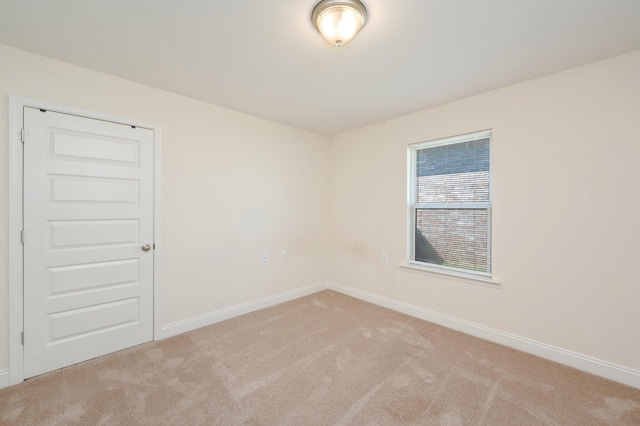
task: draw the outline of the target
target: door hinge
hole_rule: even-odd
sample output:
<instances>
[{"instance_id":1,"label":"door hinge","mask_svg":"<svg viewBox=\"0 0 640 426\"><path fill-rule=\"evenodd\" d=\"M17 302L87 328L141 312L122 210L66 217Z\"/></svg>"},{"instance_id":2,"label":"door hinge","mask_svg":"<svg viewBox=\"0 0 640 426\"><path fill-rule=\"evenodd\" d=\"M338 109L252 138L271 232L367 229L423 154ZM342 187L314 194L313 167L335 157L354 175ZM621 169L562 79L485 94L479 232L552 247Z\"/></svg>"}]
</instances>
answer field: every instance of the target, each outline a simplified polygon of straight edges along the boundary
<instances>
[{"instance_id":1,"label":"door hinge","mask_svg":"<svg viewBox=\"0 0 640 426\"><path fill-rule=\"evenodd\" d=\"M25 129L21 129L21 142L24 143L25 141Z\"/></svg>"},{"instance_id":2,"label":"door hinge","mask_svg":"<svg viewBox=\"0 0 640 426\"><path fill-rule=\"evenodd\" d=\"M20 236L21 240L21 243L24 244L25 242L25 234L24 230L21 230Z\"/></svg>"},{"instance_id":3,"label":"door hinge","mask_svg":"<svg viewBox=\"0 0 640 426\"><path fill-rule=\"evenodd\" d=\"M21 334L21 344L24 345L24 331L22 331Z\"/></svg>"}]
</instances>

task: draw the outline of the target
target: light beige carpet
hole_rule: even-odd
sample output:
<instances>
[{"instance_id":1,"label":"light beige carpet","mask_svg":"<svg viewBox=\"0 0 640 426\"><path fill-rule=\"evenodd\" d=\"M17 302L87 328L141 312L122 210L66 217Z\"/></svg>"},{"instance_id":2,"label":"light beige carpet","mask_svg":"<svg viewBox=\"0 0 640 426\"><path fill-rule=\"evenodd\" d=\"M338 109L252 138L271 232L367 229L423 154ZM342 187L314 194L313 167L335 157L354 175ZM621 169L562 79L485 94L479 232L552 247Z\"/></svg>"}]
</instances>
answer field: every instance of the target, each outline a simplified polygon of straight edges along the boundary
<instances>
[{"instance_id":1,"label":"light beige carpet","mask_svg":"<svg viewBox=\"0 0 640 426\"><path fill-rule=\"evenodd\" d=\"M329 291L323 292L158 342L146 344L37 377L16 386L0 390L0 425L140 425L483 425L640 425L640 390L631 388Z\"/></svg>"}]
</instances>

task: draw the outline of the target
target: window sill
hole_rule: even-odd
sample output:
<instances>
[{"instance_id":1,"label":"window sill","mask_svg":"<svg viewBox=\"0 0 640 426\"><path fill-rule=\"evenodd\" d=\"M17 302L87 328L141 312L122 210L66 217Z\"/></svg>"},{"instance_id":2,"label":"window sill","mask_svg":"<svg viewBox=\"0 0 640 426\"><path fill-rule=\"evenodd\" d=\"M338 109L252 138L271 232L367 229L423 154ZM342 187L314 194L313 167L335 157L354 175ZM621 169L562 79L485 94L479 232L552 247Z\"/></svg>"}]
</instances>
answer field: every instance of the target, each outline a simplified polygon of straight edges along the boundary
<instances>
[{"instance_id":1,"label":"window sill","mask_svg":"<svg viewBox=\"0 0 640 426\"><path fill-rule=\"evenodd\" d=\"M474 284L497 289L501 287L501 281L497 279L489 277L475 276L470 274L458 273L451 271L447 271L411 263L405 263L398 265L402 268L410 272L425 274L447 279L473 284Z\"/></svg>"}]
</instances>

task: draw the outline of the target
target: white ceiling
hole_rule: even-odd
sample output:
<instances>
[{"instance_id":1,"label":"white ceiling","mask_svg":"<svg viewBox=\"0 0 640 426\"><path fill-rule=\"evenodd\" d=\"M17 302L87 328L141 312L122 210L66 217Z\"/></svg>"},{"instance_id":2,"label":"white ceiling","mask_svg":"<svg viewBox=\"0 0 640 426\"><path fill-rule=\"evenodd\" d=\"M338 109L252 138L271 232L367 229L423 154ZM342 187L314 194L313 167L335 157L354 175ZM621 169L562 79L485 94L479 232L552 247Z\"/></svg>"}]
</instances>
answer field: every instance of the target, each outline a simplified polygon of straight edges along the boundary
<instances>
[{"instance_id":1,"label":"white ceiling","mask_svg":"<svg viewBox=\"0 0 640 426\"><path fill-rule=\"evenodd\" d=\"M324 135L333 134L583 64L640 49L640 0L362 0L369 12L368 23L350 44L339 48L327 44L311 25L310 16L315 0L0 0L0 43L100 71Z\"/></svg>"}]
</instances>

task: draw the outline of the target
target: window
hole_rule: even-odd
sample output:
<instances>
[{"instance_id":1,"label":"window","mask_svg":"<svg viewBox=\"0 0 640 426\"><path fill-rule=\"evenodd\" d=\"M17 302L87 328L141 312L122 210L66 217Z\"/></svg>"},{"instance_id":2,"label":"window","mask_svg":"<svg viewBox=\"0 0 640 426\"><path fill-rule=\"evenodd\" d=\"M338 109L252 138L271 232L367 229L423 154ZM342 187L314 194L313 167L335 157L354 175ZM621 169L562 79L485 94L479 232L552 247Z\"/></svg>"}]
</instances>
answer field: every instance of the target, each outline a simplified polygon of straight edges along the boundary
<instances>
[{"instance_id":1,"label":"window","mask_svg":"<svg viewBox=\"0 0 640 426\"><path fill-rule=\"evenodd\" d=\"M447 271L491 277L491 130L476 133L409 145L409 262L421 266Z\"/></svg>"}]
</instances>

